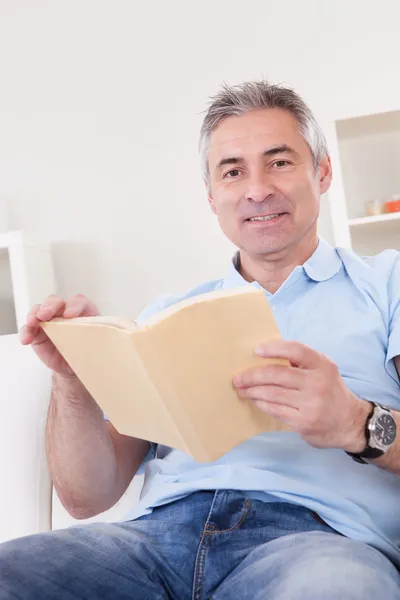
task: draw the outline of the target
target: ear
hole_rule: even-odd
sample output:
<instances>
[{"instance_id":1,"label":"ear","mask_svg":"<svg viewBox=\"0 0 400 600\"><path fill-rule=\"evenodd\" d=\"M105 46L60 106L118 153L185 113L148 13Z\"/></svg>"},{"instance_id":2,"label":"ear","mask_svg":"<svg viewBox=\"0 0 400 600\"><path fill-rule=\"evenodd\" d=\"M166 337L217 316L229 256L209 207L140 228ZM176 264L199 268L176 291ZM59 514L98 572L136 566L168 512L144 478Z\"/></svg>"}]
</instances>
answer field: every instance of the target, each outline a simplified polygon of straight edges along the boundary
<instances>
[{"instance_id":1,"label":"ear","mask_svg":"<svg viewBox=\"0 0 400 600\"><path fill-rule=\"evenodd\" d=\"M209 185L207 185L206 190L207 188L207 192L208 200L209 204L213 213L216 214L216 210L214 200L212 194L211 189Z\"/></svg>"},{"instance_id":2,"label":"ear","mask_svg":"<svg viewBox=\"0 0 400 600\"><path fill-rule=\"evenodd\" d=\"M332 170L330 157L328 156L324 158L319 162L319 177L320 191L321 195L325 193L329 188L331 184L332 178Z\"/></svg>"}]
</instances>

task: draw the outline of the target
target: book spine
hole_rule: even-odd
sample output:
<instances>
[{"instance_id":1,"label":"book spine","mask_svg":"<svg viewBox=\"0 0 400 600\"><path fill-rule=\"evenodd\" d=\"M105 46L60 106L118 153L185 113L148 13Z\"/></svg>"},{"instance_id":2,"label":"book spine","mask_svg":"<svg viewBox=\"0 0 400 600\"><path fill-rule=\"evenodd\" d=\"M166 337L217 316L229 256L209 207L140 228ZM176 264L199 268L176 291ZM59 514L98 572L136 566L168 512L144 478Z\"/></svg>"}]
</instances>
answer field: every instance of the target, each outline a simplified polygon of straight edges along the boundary
<instances>
[{"instance_id":1,"label":"book spine","mask_svg":"<svg viewBox=\"0 0 400 600\"><path fill-rule=\"evenodd\" d=\"M191 455L194 459L200 462L208 462L210 459L196 428L185 407L172 385L169 384L166 377L161 377L159 371L156 375L153 361L147 360L148 356L157 357L160 364L163 362L158 355L157 349L150 341L150 348L143 332L138 331L134 333L135 345L139 357L152 385L156 391L162 405L169 416L177 435L181 441L181 445L180 449Z\"/></svg>"}]
</instances>

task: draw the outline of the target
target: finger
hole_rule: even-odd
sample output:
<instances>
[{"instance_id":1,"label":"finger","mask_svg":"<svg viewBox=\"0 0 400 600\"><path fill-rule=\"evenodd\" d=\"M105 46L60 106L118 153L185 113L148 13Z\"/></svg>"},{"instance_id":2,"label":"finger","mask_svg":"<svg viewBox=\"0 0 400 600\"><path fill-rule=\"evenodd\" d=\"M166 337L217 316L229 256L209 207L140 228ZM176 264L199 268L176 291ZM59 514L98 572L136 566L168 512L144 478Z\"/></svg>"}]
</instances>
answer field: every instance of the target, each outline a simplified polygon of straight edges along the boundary
<instances>
[{"instance_id":1,"label":"finger","mask_svg":"<svg viewBox=\"0 0 400 600\"><path fill-rule=\"evenodd\" d=\"M38 311L41 307L41 304L36 304L27 315L26 324L26 325L34 328L38 328L39 326L39 321L36 316Z\"/></svg>"},{"instance_id":2,"label":"finger","mask_svg":"<svg viewBox=\"0 0 400 600\"><path fill-rule=\"evenodd\" d=\"M26 345L40 343L42 343L47 340L47 337L43 330L39 327L30 327L26 325L21 328L20 333L20 340L21 344Z\"/></svg>"},{"instance_id":3,"label":"finger","mask_svg":"<svg viewBox=\"0 0 400 600\"><path fill-rule=\"evenodd\" d=\"M38 320L36 319L36 315L42 304L35 304L28 313L26 319L26 324L21 328L19 333L20 335L20 342L25 345L30 343L33 339L34 335L33 328L38 327Z\"/></svg>"},{"instance_id":4,"label":"finger","mask_svg":"<svg viewBox=\"0 0 400 600\"><path fill-rule=\"evenodd\" d=\"M51 295L44 301L39 309L36 313L35 318L39 321L45 321L50 320L55 317L59 317L62 316L65 304L65 301L61 298L55 295Z\"/></svg>"},{"instance_id":5,"label":"finger","mask_svg":"<svg viewBox=\"0 0 400 600\"><path fill-rule=\"evenodd\" d=\"M304 369L315 369L321 364L321 354L308 346L299 342L282 340L275 340L258 346L254 352L259 356L265 358L280 358L289 360L291 364Z\"/></svg>"},{"instance_id":6,"label":"finger","mask_svg":"<svg viewBox=\"0 0 400 600\"><path fill-rule=\"evenodd\" d=\"M29 329L25 330L21 335L21 342L25 345L32 344L32 346L39 345L49 341L48 337L42 328L38 328L40 329L33 333L29 331Z\"/></svg>"},{"instance_id":7,"label":"finger","mask_svg":"<svg viewBox=\"0 0 400 600\"><path fill-rule=\"evenodd\" d=\"M64 304L64 301L56 295L50 295L42 304L34 306L28 315L26 325L20 330L20 339L22 344L31 344L37 335L43 336L40 330L40 325L42 321L50 320L55 316L61 316Z\"/></svg>"},{"instance_id":8,"label":"finger","mask_svg":"<svg viewBox=\"0 0 400 600\"><path fill-rule=\"evenodd\" d=\"M21 328L20 332L20 336L19 334L21 344L26 345L31 343L33 339L34 335L33 337L32 331L30 327L26 325L25 325Z\"/></svg>"},{"instance_id":9,"label":"finger","mask_svg":"<svg viewBox=\"0 0 400 600\"><path fill-rule=\"evenodd\" d=\"M70 299L66 304L65 309L63 313L63 318L72 318L82 316L95 316L99 314L97 307L85 296L81 294L77 294Z\"/></svg>"},{"instance_id":10,"label":"finger","mask_svg":"<svg viewBox=\"0 0 400 600\"><path fill-rule=\"evenodd\" d=\"M298 416L298 411L296 411L292 408L284 405L278 404L271 402L267 402L259 400L252 401L255 406L265 413L268 413L271 417L275 419L283 422L295 430L296 417Z\"/></svg>"},{"instance_id":11,"label":"finger","mask_svg":"<svg viewBox=\"0 0 400 600\"><path fill-rule=\"evenodd\" d=\"M35 304L28 313L26 318L29 320L30 316L35 316L37 312L41 306L41 304Z\"/></svg>"},{"instance_id":12,"label":"finger","mask_svg":"<svg viewBox=\"0 0 400 600\"><path fill-rule=\"evenodd\" d=\"M255 367L242 372L236 375L232 381L237 388L264 385L270 385L281 386L290 389L301 389L303 386L304 376L304 372L294 367L275 364L268 364Z\"/></svg>"},{"instance_id":13,"label":"finger","mask_svg":"<svg viewBox=\"0 0 400 600\"><path fill-rule=\"evenodd\" d=\"M299 407L301 400L301 396L295 390L286 390L279 386L275 386L271 385L265 386L260 385L246 388L240 388L237 392L240 398L245 398L258 401L271 402L287 406L299 411Z\"/></svg>"}]
</instances>

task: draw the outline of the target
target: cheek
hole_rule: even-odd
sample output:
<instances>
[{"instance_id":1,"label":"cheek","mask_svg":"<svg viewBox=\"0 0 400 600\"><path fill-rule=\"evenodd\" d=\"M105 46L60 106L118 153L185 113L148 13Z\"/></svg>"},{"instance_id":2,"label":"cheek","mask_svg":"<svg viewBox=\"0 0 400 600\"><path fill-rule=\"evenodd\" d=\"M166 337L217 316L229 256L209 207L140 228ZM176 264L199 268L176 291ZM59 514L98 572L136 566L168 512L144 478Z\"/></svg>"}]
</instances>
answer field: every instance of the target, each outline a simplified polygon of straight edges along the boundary
<instances>
[{"instance_id":1,"label":"cheek","mask_svg":"<svg viewBox=\"0 0 400 600\"><path fill-rule=\"evenodd\" d=\"M217 191L214 197L214 204L217 214L222 216L227 215L234 213L236 209L239 202L237 190L233 190L230 188L224 188Z\"/></svg>"},{"instance_id":2,"label":"cheek","mask_svg":"<svg viewBox=\"0 0 400 600\"><path fill-rule=\"evenodd\" d=\"M290 199L296 212L308 212L313 211L318 207L320 195L319 190L319 183L307 178L301 181L294 181L292 185L287 185L286 190L282 190L288 199Z\"/></svg>"},{"instance_id":3,"label":"cheek","mask_svg":"<svg viewBox=\"0 0 400 600\"><path fill-rule=\"evenodd\" d=\"M215 213L222 231L231 239L235 241L240 229L240 199L237 198L236 194L233 194L231 190L224 190L219 193L215 205Z\"/></svg>"}]
</instances>

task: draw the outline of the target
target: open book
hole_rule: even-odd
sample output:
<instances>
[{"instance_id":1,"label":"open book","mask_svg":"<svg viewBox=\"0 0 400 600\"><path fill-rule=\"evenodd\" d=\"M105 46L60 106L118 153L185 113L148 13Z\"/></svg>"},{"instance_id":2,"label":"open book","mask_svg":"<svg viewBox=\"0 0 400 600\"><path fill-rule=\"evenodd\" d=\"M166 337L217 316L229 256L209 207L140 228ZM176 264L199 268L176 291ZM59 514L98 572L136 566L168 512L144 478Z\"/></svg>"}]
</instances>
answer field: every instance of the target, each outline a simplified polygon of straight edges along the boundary
<instances>
[{"instance_id":1,"label":"open book","mask_svg":"<svg viewBox=\"0 0 400 600\"><path fill-rule=\"evenodd\" d=\"M272 361L257 356L254 352L257 345L281 336L264 292L251 286L246 286L235 289L210 292L178 303L158 313L139 327L135 322L119 317L81 317L70 319L56 319L42 323L42 327L119 433L174 447L189 454L197 461L206 462L215 460L246 439L264 432L288 429L285 425L275 420L255 406L251 401L240 399L232 382L234 375L248 368ZM271 362L287 363L277 358Z\"/></svg>"}]
</instances>

